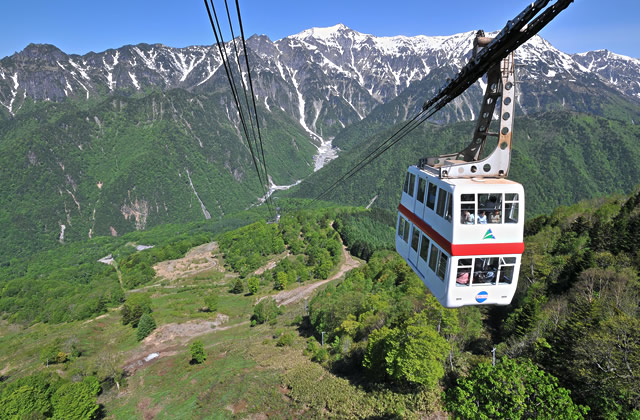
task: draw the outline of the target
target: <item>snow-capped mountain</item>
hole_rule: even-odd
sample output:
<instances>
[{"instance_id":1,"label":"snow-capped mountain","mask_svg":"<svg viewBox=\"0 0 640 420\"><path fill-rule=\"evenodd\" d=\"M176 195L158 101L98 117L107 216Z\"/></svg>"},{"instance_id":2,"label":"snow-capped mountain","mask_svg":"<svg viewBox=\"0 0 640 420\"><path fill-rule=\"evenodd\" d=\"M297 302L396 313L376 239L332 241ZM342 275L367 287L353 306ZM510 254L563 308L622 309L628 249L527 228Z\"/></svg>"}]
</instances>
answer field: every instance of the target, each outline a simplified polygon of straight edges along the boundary
<instances>
[{"instance_id":1,"label":"snow-capped mountain","mask_svg":"<svg viewBox=\"0 0 640 420\"><path fill-rule=\"evenodd\" d=\"M586 68L587 71L597 74L620 91L629 96L640 98L640 59L619 55L606 50L600 50L572 55L572 58Z\"/></svg>"},{"instance_id":2,"label":"snow-capped mountain","mask_svg":"<svg viewBox=\"0 0 640 420\"><path fill-rule=\"evenodd\" d=\"M340 24L327 28L313 28L274 42L265 36L254 36L248 40L255 89L260 101L267 111L281 109L300 124L316 140L333 137L345 127L367 116L375 107L396 97L413 83L431 78L433 91L467 61L470 54L474 33L470 32L450 36L382 37L359 33ZM22 51L0 60L0 104L11 116L19 112L26 98L38 101L60 101L67 98L88 99L116 92L123 94L143 94L151 90L180 88L202 93L225 88L227 81L216 46L196 46L181 48L142 44L82 55L68 55L54 46L31 44ZM559 98L572 85L606 87L635 100L640 99L640 60L602 51L571 55L559 51L537 35L517 50L518 79L522 84L518 103L525 112L554 101L570 107L575 95ZM482 80L476 88L457 100L454 114L445 118L473 119L477 103L475 97L481 94Z\"/></svg>"}]
</instances>

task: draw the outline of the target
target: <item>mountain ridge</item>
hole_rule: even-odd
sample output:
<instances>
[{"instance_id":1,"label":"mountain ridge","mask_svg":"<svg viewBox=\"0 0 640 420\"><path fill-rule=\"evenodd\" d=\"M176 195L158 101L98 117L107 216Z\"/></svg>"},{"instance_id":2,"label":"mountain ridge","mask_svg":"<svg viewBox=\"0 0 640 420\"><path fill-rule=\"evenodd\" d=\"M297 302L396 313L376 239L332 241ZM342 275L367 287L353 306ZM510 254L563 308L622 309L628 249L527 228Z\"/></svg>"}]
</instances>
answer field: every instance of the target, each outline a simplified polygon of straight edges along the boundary
<instances>
[{"instance_id":1,"label":"mountain ridge","mask_svg":"<svg viewBox=\"0 0 640 420\"><path fill-rule=\"evenodd\" d=\"M314 114L306 108L312 89L307 85L323 81L310 76L312 72L335 78L346 75L353 83L343 80L343 88L336 88L336 97L344 100L356 115L344 115L340 122L346 123L353 117L362 119L373 107L396 96L412 82L424 79L434 69L444 65L460 68L469 57L474 31L445 36L406 36L380 37L355 31L339 23L330 28L314 28L274 41L263 35L253 35L247 42L257 77L258 93L267 108L278 104L313 128ZM82 55L66 54L52 44L30 44L22 51L0 59L0 102L10 114L17 112L24 98L58 101L71 96L89 98L93 95L109 94L115 90L128 90L134 94L150 88L197 90L204 87L222 70L215 46L191 46L180 48L141 43ZM543 73L548 76L594 73L629 98L640 99L640 86L635 82L640 76L640 60L608 52L596 51L570 55L559 51L538 35L517 50L517 62L528 64L544 62ZM261 74L280 79L278 84L285 85L291 105L283 104L271 89L261 89ZM522 80L537 79L541 75L536 65L534 72L520 69L519 76ZM36 74L40 79L31 78L26 70L38 63L45 68ZM606 59L611 62L606 66L600 65L592 72L587 65L588 60L601 62ZM622 86L613 83L621 71L626 71L624 78L627 82ZM300 97L305 99L304 115L300 115ZM410 61L398 62L400 56Z\"/></svg>"}]
</instances>

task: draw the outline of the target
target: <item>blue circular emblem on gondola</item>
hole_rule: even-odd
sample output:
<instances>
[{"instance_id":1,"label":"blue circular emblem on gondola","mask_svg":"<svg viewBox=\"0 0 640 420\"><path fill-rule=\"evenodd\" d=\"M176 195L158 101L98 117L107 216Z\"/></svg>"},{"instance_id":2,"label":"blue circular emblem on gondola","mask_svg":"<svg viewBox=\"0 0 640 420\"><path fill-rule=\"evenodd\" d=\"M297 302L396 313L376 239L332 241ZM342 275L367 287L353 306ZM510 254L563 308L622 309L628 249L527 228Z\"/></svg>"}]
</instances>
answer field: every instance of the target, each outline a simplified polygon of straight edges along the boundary
<instances>
[{"instance_id":1,"label":"blue circular emblem on gondola","mask_svg":"<svg viewBox=\"0 0 640 420\"><path fill-rule=\"evenodd\" d=\"M478 303L482 303L487 300L488 296L488 294L486 291L482 291L478 293L475 298Z\"/></svg>"}]
</instances>

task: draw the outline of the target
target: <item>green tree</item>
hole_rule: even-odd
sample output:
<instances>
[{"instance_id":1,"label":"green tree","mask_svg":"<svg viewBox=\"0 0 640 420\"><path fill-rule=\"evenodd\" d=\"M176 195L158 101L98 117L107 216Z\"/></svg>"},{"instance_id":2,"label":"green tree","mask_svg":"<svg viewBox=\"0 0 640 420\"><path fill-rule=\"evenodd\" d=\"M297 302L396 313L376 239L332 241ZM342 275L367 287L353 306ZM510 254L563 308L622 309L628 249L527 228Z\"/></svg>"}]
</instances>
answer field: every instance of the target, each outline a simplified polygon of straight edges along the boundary
<instances>
[{"instance_id":1,"label":"green tree","mask_svg":"<svg viewBox=\"0 0 640 420\"><path fill-rule=\"evenodd\" d=\"M292 269L287 272L287 284L294 284L297 282L298 278L298 273L293 269Z\"/></svg>"},{"instance_id":2,"label":"green tree","mask_svg":"<svg viewBox=\"0 0 640 420\"><path fill-rule=\"evenodd\" d=\"M276 301L272 298L264 298L259 303L254 306L254 311L252 319L257 324L261 324L273 320L280 314L280 310L277 305Z\"/></svg>"},{"instance_id":3,"label":"green tree","mask_svg":"<svg viewBox=\"0 0 640 420\"><path fill-rule=\"evenodd\" d=\"M143 314L147 314L152 312L151 307L151 299L148 293L132 293L127 297L122 309L121 308L122 321L123 325L131 324L132 328L136 328Z\"/></svg>"},{"instance_id":4,"label":"green tree","mask_svg":"<svg viewBox=\"0 0 640 420\"><path fill-rule=\"evenodd\" d=\"M450 349L448 344L431 325L426 313L418 313L402 326L391 329L385 327L370 334L364 361L364 366L375 372L384 371L391 378L397 381L418 384L431 388L435 387L444 374L443 362Z\"/></svg>"},{"instance_id":5,"label":"green tree","mask_svg":"<svg viewBox=\"0 0 640 420\"><path fill-rule=\"evenodd\" d=\"M449 389L444 396L447 409L457 417L467 419L536 419L540 418L557 419L583 419L589 408L574 404L567 389L558 386L556 378L539 369L529 359L519 362L505 357L494 367L485 363L481 363L473 369L468 377L459 378L455 387Z\"/></svg>"},{"instance_id":6,"label":"green tree","mask_svg":"<svg viewBox=\"0 0 640 420\"><path fill-rule=\"evenodd\" d=\"M156 328L156 324L153 318L150 314L146 313L140 318L136 333L136 337L138 341L142 340L146 337Z\"/></svg>"},{"instance_id":7,"label":"green tree","mask_svg":"<svg viewBox=\"0 0 640 420\"><path fill-rule=\"evenodd\" d=\"M234 281L232 289L230 291L235 294L242 294L244 291L244 286L243 282L241 278L238 278Z\"/></svg>"},{"instance_id":8,"label":"green tree","mask_svg":"<svg viewBox=\"0 0 640 420\"><path fill-rule=\"evenodd\" d=\"M191 344L190 349L191 358L190 363L193 364L202 364L206 360L206 356L203 343L198 339Z\"/></svg>"},{"instance_id":9,"label":"green tree","mask_svg":"<svg viewBox=\"0 0 640 420\"><path fill-rule=\"evenodd\" d=\"M0 419L7 419L42 418L50 417L53 409L51 402L51 397L61 384L60 376L54 374L42 373L19 379L6 385L1 389L0 396Z\"/></svg>"},{"instance_id":10,"label":"green tree","mask_svg":"<svg viewBox=\"0 0 640 420\"><path fill-rule=\"evenodd\" d=\"M257 277L251 277L247 280L248 286L248 291L253 295L254 295L258 292L260 284L260 279Z\"/></svg>"},{"instance_id":11,"label":"green tree","mask_svg":"<svg viewBox=\"0 0 640 420\"><path fill-rule=\"evenodd\" d=\"M213 312L217 311L218 308L219 298L218 294L214 291L211 291L205 295L204 300L205 308L207 312Z\"/></svg>"},{"instance_id":12,"label":"green tree","mask_svg":"<svg viewBox=\"0 0 640 420\"><path fill-rule=\"evenodd\" d=\"M102 388L97 377L95 376L90 375L83 378L82 381L85 385L87 385L89 389L94 395L98 395L102 390Z\"/></svg>"},{"instance_id":13,"label":"green tree","mask_svg":"<svg viewBox=\"0 0 640 420\"><path fill-rule=\"evenodd\" d=\"M52 397L53 411L53 419L67 420L69 419L88 420L96 418L99 406L96 402L96 397L97 393L95 387L85 381L76 383L68 383L61 386Z\"/></svg>"},{"instance_id":14,"label":"green tree","mask_svg":"<svg viewBox=\"0 0 640 420\"><path fill-rule=\"evenodd\" d=\"M572 346L574 358L565 362L568 368L570 377L575 389L579 387L583 393L582 397L590 404L593 414L597 416L608 417L616 416L622 418L628 417L633 409L640 410L640 382L634 373L640 371L640 321L635 317L620 313L603 321L599 325L590 327Z\"/></svg>"},{"instance_id":15,"label":"green tree","mask_svg":"<svg viewBox=\"0 0 640 420\"><path fill-rule=\"evenodd\" d=\"M121 363L116 350L107 348L102 350L95 360L94 370L100 382L105 383L114 383L119 391L121 382L124 377L124 372L121 367Z\"/></svg>"},{"instance_id":16,"label":"green tree","mask_svg":"<svg viewBox=\"0 0 640 420\"><path fill-rule=\"evenodd\" d=\"M296 270L300 278L300 281L303 282L310 280L311 276L310 271L309 273L309 268L305 266L300 266Z\"/></svg>"},{"instance_id":17,"label":"green tree","mask_svg":"<svg viewBox=\"0 0 640 420\"><path fill-rule=\"evenodd\" d=\"M276 277L274 287L277 290L283 290L286 288L288 281L288 277L286 273L281 271L276 274Z\"/></svg>"}]
</instances>

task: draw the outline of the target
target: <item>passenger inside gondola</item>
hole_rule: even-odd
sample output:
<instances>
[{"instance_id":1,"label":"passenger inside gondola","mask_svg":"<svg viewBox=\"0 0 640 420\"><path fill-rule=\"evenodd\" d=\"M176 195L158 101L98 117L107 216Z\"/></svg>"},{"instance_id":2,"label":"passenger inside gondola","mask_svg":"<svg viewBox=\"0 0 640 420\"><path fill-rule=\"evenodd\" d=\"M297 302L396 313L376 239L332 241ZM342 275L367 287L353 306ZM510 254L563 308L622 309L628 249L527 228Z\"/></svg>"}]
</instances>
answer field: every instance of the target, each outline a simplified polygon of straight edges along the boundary
<instances>
[{"instance_id":1,"label":"passenger inside gondola","mask_svg":"<svg viewBox=\"0 0 640 420\"><path fill-rule=\"evenodd\" d=\"M462 285L467 285L469 284L470 270L469 268L461 268L458 272L458 274L456 278L456 283Z\"/></svg>"},{"instance_id":2,"label":"passenger inside gondola","mask_svg":"<svg viewBox=\"0 0 640 420\"><path fill-rule=\"evenodd\" d=\"M487 219L486 212L484 211L482 211L478 217L477 219L477 223L480 224L487 224Z\"/></svg>"},{"instance_id":3,"label":"passenger inside gondola","mask_svg":"<svg viewBox=\"0 0 640 420\"><path fill-rule=\"evenodd\" d=\"M474 268L473 284L495 284L497 279L498 263L498 258L476 258Z\"/></svg>"},{"instance_id":4,"label":"passenger inside gondola","mask_svg":"<svg viewBox=\"0 0 640 420\"><path fill-rule=\"evenodd\" d=\"M501 217L500 212L499 210L495 210L489 217L489 223L496 224L501 223Z\"/></svg>"},{"instance_id":5,"label":"passenger inside gondola","mask_svg":"<svg viewBox=\"0 0 640 420\"><path fill-rule=\"evenodd\" d=\"M456 277L456 286L468 286L470 282L471 271L472 263L472 259L460 259L458 263L458 269Z\"/></svg>"}]
</instances>

